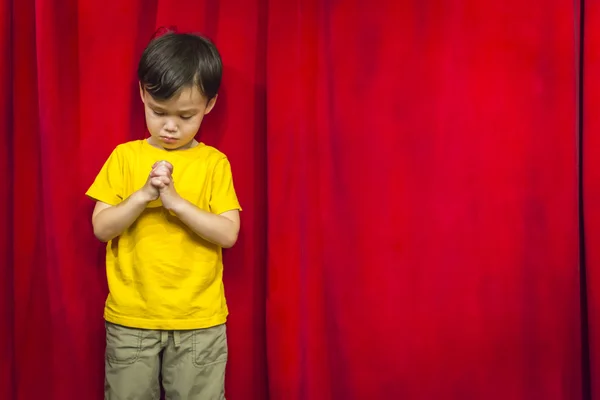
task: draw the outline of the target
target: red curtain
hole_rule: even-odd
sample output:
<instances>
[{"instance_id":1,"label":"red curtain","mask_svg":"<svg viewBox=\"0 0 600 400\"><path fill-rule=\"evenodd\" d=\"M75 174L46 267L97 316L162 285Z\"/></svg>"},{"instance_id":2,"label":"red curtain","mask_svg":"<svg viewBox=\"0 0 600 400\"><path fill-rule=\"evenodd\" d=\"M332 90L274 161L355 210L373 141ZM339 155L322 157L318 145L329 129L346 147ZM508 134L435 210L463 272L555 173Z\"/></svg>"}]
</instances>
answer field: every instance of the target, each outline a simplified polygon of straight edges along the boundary
<instances>
[{"instance_id":1,"label":"red curtain","mask_svg":"<svg viewBox=\"0 0 600 400\"><path fill-rule=\"evenodd\" d=\"M585 3L583 69L583 104L582 167L583 211L586 275L586 287L589 334L589 359L585 360L590 364L591 399L595 400L600 399L600 246L600 179L600 114L600 1L588 1Z\"/></svg>"},{"instance_id":2,"label":"red curtain","mask_svg":"<svg viewBox=\"0 0 600 400\"><path fill-rule=\"evenodd\" d=\"M92 205L83 194L109 153L120 142L145 136L142 108L136 90L135 70L138 57L157 27L175 25L183 31L199 31L214 39L225 61L224 84L215 112L205 119L199 138L228 154L244 211L240 242L226 254L225 282L231 314L227 399L261 400L464 399L581 399L586 392L586 352L582 353L579 268L578 151L580 10L571 0L500 1L324 1L314 0L228 1L0 0L2 17L0 120L5 122L0 150L0 172L7 194L0 197L0 254L1 349L0 390L1 399L102 399L104 337L101 310L106 293L102 245L93 238L90 221ZM594 274L587 277L592 375L594 371L594 304ZM594 246L594 195L591 189L586 196L586 249ZM593 128L593 90L586 98L586 122ZM586 157L587 184L593 188L594 154ZM586 55L592 64L595 51L591 32ZM593 130L586 130L585 146L593 146ZM588 271L593 270L593 250L588 253ZM585 82L594 81L591 66Z\"/></svg>"},{"instance_id":3,"label":"red curtain","mask_svg":"<svg viewBox=\"0 0 600 400\"><path fill-rule=\"evenodd\" d=\"M377 2L378 7L366 10L360 1L330 2L296 0L289 2L270 2L270 27L268 39L268 194L269 203L268 280L268 341L270 394L277 399L577 399L580 395L580 354L576 143L577 11L569 1Z\"/></svg>"}]
</instances>

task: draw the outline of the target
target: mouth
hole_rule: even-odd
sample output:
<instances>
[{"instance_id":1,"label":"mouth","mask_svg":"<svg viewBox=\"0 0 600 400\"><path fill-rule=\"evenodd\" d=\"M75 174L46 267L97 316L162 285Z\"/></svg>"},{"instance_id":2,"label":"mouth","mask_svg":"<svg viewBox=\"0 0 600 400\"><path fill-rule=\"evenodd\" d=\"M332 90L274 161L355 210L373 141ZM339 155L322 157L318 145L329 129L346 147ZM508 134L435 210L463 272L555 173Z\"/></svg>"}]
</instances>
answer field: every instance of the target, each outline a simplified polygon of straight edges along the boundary
<instances>
[{"instance_id":1,"label":"mouth","mask_svg":"<svg viewBox=\"0 0 600 400\"><path fill-rule=\"evenodd\" d=\"M174 143L178 140L176 138L165 136L161 136L160 138L163 142L168 143Z\"/></svg>"}]
</instances>

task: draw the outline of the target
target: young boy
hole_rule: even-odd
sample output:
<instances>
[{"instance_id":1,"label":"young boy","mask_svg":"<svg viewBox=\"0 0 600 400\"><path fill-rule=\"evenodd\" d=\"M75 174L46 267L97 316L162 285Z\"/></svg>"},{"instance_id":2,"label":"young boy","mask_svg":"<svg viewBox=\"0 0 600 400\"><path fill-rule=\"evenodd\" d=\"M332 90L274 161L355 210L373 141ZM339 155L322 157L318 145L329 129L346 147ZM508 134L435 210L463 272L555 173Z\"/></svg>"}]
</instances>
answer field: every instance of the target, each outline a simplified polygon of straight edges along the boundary
<instances>
[{"instance_id":1,"label":"young boy","mask_svg":"<svg viewBox=\"0 0 600 400\"><path fill-rule=\"evenodd\" d=\"M238 200L234 189L229 161L220 151L194 140L203 119L214 107L221 79L222 65L218 51L208 39L190 34L168 33L153 40L144 52L139 65L138 74L149 139L119 144L110 156L86 194L97 202L92 217L94 233L99 240L107 242L106 265L109 290L104 313L106 324L105 399L158 399L160 395L160 375L167 399L224 399L224 377L228 352L225 323L228 313L222 280L222 248L232 247L237 239L240 224Z\"/></svg>"}]
</instances>

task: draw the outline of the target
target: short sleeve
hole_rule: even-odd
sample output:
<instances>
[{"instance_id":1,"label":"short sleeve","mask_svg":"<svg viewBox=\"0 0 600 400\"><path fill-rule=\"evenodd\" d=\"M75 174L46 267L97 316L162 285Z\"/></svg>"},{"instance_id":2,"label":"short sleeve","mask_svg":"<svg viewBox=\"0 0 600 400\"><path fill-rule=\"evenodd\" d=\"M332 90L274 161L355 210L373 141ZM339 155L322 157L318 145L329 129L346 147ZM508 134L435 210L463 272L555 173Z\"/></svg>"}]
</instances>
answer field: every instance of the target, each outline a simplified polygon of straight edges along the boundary
<instances>
[{"instance_id":1,"label":"short sleeve","mask_svg":"<svg viewBox=\"0 0 600 400\"><path fill-rule=\"evenodd\" d=\"M217 164L213 172L209 207L210 205L210 211L216 214L221 214L227 211L236 210L241 210L241 208L234 187L230 163L226 158L222 158Z\"/></svg>"},{"instance_id":2,"label":"short sleeve","mask_svg":"<svg viewBox=\"0 0 600 400\"><path fill-rule=\"evenodd\" d=\"M86 195L94 200L102 202L113 206L118 204L123 201L123 160L118 146L111 154L105 163L91 186L86 193Z\"/></svg>"}]
</instances>

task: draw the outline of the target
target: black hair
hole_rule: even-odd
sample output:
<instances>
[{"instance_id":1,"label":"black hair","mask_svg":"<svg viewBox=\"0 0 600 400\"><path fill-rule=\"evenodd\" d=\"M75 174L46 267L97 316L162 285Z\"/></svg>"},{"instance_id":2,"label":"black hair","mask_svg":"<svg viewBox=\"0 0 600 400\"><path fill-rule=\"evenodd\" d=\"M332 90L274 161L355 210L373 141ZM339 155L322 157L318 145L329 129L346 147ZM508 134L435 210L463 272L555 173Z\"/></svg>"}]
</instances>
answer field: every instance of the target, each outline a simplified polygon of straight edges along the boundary
<instances>
[{"instance_id":1,"label":"black hair","mask_svg":"<svg viewBox=\"0 0 600 400\"><path fill-rule=\"evenodd\" d=\"M213 43L208 39L202 36L193 34L169 32L152 40L143 53L138 68L138 78L143 88L154 98L158 100L168 100L182 89L196 84L203 95L210 100L216 96L220 86L222 74L222 62L218 51Z\"/></svg>"}]
</instances>

